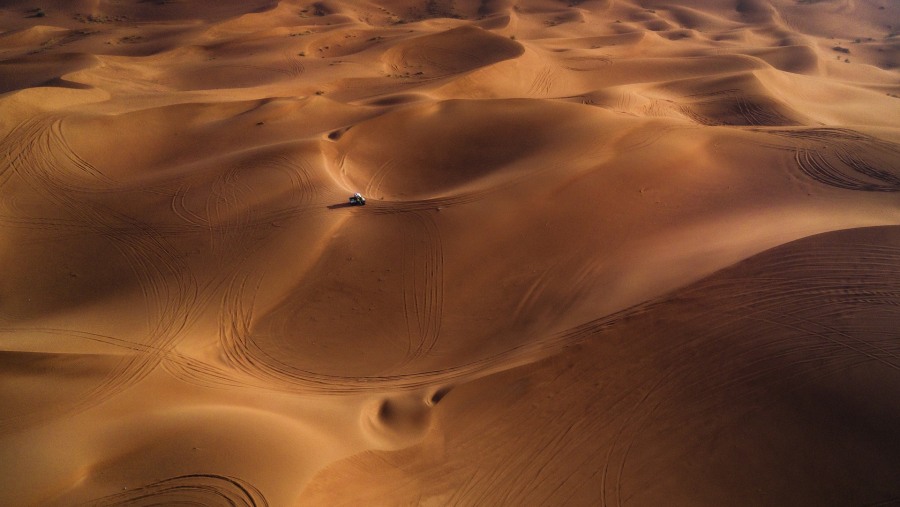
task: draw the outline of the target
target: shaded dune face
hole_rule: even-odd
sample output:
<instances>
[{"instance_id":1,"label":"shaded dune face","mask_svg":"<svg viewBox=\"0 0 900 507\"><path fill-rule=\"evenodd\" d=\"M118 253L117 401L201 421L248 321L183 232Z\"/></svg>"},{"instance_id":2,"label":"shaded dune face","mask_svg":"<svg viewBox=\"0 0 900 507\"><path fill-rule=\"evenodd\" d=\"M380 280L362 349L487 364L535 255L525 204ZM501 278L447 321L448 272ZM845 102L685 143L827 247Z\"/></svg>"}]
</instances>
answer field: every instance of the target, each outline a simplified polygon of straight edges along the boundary
<instances>
[{"instance_id":1,"label":"shaded dune face","mask_svg":"<svg viewBox=\"0 0 900 507\"><path fill-rule=\"evenodd\" d=\"M61 76L78 70L96 65L97 61L89 55L79 54L64 54L62 55L44 55L13 59L0 62L0 93L36 86L56 86L78 88L85 88L86 86L61 80Z\"/></svg>"},{"instance_id":2,"label":"shaded dune face","mask_svg":"<svg viewBox=\"0 0 900 507\"><path fill-rule=\"evenodd\" d=\"M723 77L717 76L682 80L661 86L662 90L679 95L679 110L685 117L703 125L756 126L789 126L806 124L809 120L799 111L774 98L769 94L765 84L752 72L727 75Z\"/></svg>"},{"instance_id":3,"label":"shaded dune face","mask_svg":"<svg viewBox=\"0 0 900 507\"><path fill-rule=\"evenodd\" d=\"M384 53L382 60L386 66L393 70L415 73L420 72L438 76L456 74L517 57L524 52L523 46L517 42L475 27L460 27L437 34L413 38L396 45Z\"/></svg>"},{"instance_id":4,"label":"shaded dune face","mask_svg":"<svg viewBox=\"0 0 900 507\"><path fill-rule=\"evenodd\" d=\"M900 345L900 122L896 2L760 0L632 0L110 1L11 1L0 7L0 408L0 505L60 505L886 505L897 500ZM357 191L366 197L365 207L347 201Z\"/></svg>"},{"instance_id":5,"label":"shaded dune face","mask_svg":"<svg viewBox=\"0 0 900 507\"><path fill-rule=\"evenodd\" d=\"M439 421L458 430L439 436L435 434L403 453L379 452L350 459L321 473L306 492L312 503L376 501L389 493L396 502L467 490L474 476L492 485L476 493L482 499L543 503L614 503L629 498L642 505L670 502L679 505L715 503L755 491L762 482L769 494L803 503L877 501L885 497L886 485L898 472L894 427L900 417L896 406L900 352L896 337L898 264L900 229L888 226L818 235L774 248L613 319L567 351L546 360L482 380L452 391L436 410ZM364 492L337 493L339 483L359 482ZM834 482L824 486L815 479L822 474L834 474ZM854 273L850 265L872 266L867 274ZM683 488L685 482L709 484L703 489ZM585 479L573 480L571 462L580 463L575 473ZM789 462L794 472L785 476L782 465ZM535 481L520 482L525 469ZM441 461L429 458L439 449L443 452Z\"/></svg>"},{"instance_id":6,"label":"shaded dune face","mask_svg":"<svg viewBox=\"0 0 900 507\"><path fill-rule=\"evenodd\" d=\"M350 184L380 198L403 200L426 198L448 193L468 184L477 183L479 179L509 170L511 165L536 153L560 134L547 128L548 124L562 126L579 119L573 111L520 101L506 101L487 103L472 101L447 101L423 106L416 105L358 125L342 137L336 148L336 167Z\"/></svg>"},{"instance_id":7,"label":"shaded dune face","mask_svg":"<svg viewBox=\"0 0 900 507\"><path fill-rule=\"evenodd\" d=\"M767 133L796 141L795 159L798 166L805 175L821 183L835 187L850 190L891 193L900 191L900 174L893 162L900 153L900 148L896 144L884 142L857 132L840 129L800 129L796 130L774 130ZM830 150L821 150L816 147L822 143L827 143Z\"/></svg>"},{"instance_id":8,"label":"shaded dune face","mask_svg":"<svg viewBox=\"0 0 900 507\"><path fill-rule=\"evenodd\" d=\"M798 125L797 121L792 118L797 114L781 104L766 97L740 96L731 96L726 92L715 97L707 98L700 98L695 102L681 107L685 115L704 125L785 126Z\"/></svg>"}]
</instances>

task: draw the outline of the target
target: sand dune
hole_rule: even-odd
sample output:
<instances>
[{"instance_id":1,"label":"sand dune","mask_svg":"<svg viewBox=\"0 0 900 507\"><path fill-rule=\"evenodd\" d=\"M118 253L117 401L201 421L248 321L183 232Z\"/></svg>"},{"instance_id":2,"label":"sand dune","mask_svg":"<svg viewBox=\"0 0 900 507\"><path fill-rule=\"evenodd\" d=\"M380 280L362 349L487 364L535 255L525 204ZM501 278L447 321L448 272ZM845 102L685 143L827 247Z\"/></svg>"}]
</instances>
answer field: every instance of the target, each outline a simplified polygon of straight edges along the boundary
<instances>
[{"instance_id":1,"label":"sand dune","mask_svg":"<svg viewBox=\"0 0 900 507\"><path fill-rule=\"evenodd\" d=\"M6 2L0 10L0 395L0 502L4 505L838 505L887 505L898 500L900 369L900 75L897 68L898 5L873 0L636 2L621 0L107 2ZM366 195L366 207L347 205L354 191Z\"/></svg>"},{"instance_id":2,"label":"sand dune","mask_svg":"<svg viewBox=\"0 0 900 507\"><path fill-rule=\"evenodd\" d=\"M437 503L698 505L732 503L873 504L891 496L898 470L895 432L897 357L896 337L897 227L860 229L817 235L767 251L694 284L615 316L572 340L564 352L547 359L458 387L436 408L437 426L420 444L402 451L363 454L328 467L305 491L313 504L414 503L425 497ZM859 264L873 267L866 275L851 269ZM343 484L355 484L353 491L340 492Z\"/></svg>"}]
</instances>

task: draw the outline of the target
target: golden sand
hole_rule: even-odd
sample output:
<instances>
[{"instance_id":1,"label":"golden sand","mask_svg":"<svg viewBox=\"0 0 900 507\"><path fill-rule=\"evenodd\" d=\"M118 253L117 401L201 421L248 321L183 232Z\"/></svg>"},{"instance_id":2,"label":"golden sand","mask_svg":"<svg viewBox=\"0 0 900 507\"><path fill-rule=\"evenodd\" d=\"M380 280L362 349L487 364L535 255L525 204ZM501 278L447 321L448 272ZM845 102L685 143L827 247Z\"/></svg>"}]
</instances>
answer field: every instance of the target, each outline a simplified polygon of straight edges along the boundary
<instances>
[{"instance_id":1,"label":"golden sand","mask_svg":"<svg viewBox=\"0 0 900 507\"><path fill-rule=\"evenodd\" d=\"M37 5L15 0L0 9L0 505L638 505L885 505L900 498L900 69L900 3L889 0L586 0L178 1L46 0ZM354 191L366 196L366 206L347 205Z\"/></svg>"}]
</instances>

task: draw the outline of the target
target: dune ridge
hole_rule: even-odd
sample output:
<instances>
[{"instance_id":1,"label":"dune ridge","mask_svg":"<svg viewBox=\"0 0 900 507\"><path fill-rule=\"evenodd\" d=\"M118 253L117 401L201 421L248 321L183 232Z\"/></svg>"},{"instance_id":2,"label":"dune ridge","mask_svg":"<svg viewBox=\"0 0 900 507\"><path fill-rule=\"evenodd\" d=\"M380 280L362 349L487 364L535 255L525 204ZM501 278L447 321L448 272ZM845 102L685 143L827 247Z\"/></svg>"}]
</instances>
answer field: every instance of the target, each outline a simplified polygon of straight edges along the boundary
<instances>
[{"instance_id":1,"label":"dune ridge","mask_svg":"<svg viewBox=\"0 0 900 507\"><path fill-rule=\"evenodd\" d=\"M897 65L900 4L875 0L632 1L626 0L135 1L49 0L39 7L15 0L0 6L0 404L0 503L7 505L661 505L886 505L897 501L900 384L900 76ZM365 207L348 206L354 191L367 196Z\"/></svg>"}]
</instances>

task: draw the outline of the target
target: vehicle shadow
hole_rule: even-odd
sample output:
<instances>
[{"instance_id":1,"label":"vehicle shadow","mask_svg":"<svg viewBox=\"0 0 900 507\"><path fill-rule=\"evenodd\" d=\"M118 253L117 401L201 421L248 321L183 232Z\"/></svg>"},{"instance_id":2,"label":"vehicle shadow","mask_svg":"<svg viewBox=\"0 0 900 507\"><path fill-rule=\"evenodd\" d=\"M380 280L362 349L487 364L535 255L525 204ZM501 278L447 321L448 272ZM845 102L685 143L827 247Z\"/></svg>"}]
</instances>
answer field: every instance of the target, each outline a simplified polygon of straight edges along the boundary
<instances>
[{"instance_id":1,"label":"vehicle shadow","mask_svg":"<svg viewBox=\"0 0 900 507\"><path fill-rule=\"evenodd\" d=\"M339 203L341 204L337 204L329 205L326 207L329 209L335 209L352 207L353 205L349 203Z\"/></svg>"}]
</instances>

